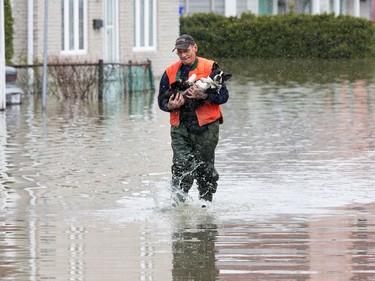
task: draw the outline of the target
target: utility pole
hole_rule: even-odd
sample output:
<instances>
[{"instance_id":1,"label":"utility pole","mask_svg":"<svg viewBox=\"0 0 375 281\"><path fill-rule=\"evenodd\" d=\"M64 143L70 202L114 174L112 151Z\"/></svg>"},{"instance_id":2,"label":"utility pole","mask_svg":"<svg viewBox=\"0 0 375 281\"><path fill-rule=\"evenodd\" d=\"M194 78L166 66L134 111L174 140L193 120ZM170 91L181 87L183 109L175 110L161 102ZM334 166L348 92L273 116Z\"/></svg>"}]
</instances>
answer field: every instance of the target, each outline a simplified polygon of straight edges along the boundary
<instances>
[{"instance_id":1,"label":"utility pole","mask_svg":"<svg viewBox=\"0 0 375 281\"><path fill-rule=\"evenodd\" d=\"M5 110L6 106L6 99L5 78L5 30L5 26L4 20L5 22L4 9L4 0L0 0L0 110Z\"/></svg>"}]
</instances>

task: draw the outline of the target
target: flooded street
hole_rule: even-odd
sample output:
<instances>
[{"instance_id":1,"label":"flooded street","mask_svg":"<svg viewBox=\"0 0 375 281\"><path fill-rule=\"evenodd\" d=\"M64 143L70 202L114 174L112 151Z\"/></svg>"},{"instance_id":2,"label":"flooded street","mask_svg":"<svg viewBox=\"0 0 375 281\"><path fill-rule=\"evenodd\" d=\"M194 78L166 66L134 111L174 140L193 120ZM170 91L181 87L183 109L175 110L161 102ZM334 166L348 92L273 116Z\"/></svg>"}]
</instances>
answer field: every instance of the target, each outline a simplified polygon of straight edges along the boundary
<instances>
[{"instance_id":1,"label":"flooded street","mask_svg":"<svg viewBox=\"0 0 375 281\"><path fill-rule=\"evenodd\" d=\"M305 62L264 61L223 61L222 66L234 75L228 83L231 98L222 108L224 120L216 153L216 167L220 175L219 186L212 205L205 209L200 207L196 187L191 190L188 205L172 208L169 188L171 157L168 114L160 111L156 102L157 92L122 94L108 92L102 101L59 100L48 96L45 114L41 109L41 99L37 96L27 96L21 106L8 106L5 112L0 112L0 280L111 280L141 281L286 280L375 280L375 62Z\"/></svg>"}]
</instances>

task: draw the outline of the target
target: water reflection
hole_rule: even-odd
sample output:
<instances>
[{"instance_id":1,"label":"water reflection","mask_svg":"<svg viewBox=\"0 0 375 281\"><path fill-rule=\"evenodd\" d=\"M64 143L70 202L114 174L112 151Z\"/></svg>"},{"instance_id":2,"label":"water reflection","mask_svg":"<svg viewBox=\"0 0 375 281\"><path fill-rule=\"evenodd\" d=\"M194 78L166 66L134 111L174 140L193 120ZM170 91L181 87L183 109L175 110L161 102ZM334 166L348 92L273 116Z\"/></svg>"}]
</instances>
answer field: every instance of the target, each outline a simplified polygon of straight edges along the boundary
<instances>
[{"instance_id":1,"label":"water reflection","mask_svg":"<svg viewBox=\"0 0 375 281\"><path fill-rule=\"evenodd\" d=\"M158 109L155 92L124 95L109 92L102 101L62 100L48 97L46 113L42 114L41 103L38 96L28 96L22 105L7 108L0 118L0 270L1 280L205 280L372 280L375 270L373 241L375 209L373 205L375 174L375 100L374 65L367 61L358 62L246 61L229 62L223 59L222 68L235 75L228 83L231 90L231 101L223 107L225 122L221 128L221 137L216 156L221 179L212 209L204 210L197 206L197 190L192 189L192 202L180 209L168 208L169 197L163 197L169 183L171 156L168 115Z\"/></svg>"},{"instance_id":2,"label":"water reflection","mask_svg":"<svg viewBox=\"0 0 375 281\"><path fill-rule=\"evenodd\" d=\"M309 235L307 226L307 222L301 219L293 221L291 218L280 218L279 220L268 223L225 225L219 234L217 245L218 251L218 265L221 277L226 280L307 280L312 272L309 265Z\"/></svg>"},{"instance_id":3,"label":"water reflection","mask_svg":"<svg viewBox=\"0 0 375 281\"><path fill-rule=\"evenodd\" d=\"M216 247L218 251L217 258L217 266L220 271L220 277L224 280L373 280L375 265L372 260L374 256L372 237L371 233L374 229L374 208L371 204L366 206L352 206L346 210L345 214L312 218L279 217L277 221L257 222L253 224L233 225L226 225L220 228Z\"/></svg>"},{"instance_id":4,"label":"water reflection","mask_svg":"<svg viewBox=\"0 0 375 281\"><path fill-rule=\"evenodd\" d=\"M219 271L216 267L216 254L217 250L215 246L215 242L218 234L217 225L212 222L201 222L195 225L182 225L173 232L172 239L172 249L173 256L172 267L172 276L174 281L196 280L215 281L219 275Z\"/></svg>"},{"instance_id":5,"label":"water reflection","mask_svg":"<svg viewBox=\"0 0 375 281\"><path fill-rule=\"evenodd\" d=\"M112 117L118 114L122 114L127 113L132 119L148 120L153 118L154 112L153 107L155 100L155 91L153 90L142 91L126 93L119 92L120 87L113 82L110 88L107 89L103 98L103 100L98 101L99 110L99 114L104 116L108 116Z\"/></svg>"},{"instance_id":6,"label":"water reflection","mask_svg":"<svg viewBox=\"0 0 375 281\"><path fill-rule=\"evenodd\" d=\"M257 83L266 84L270 86L287 86L310 85L323 85L335 83L345 80L352 82L358 80L365 80L373 83L375 79L375 59L340 60L298 59L299 60L277 59L243 59L239 60L229 59L220 59L220 64L226 71L231 73L238 78L236 83L245 84L249 81L253 81Z\"/></svg>"}]
</instances>

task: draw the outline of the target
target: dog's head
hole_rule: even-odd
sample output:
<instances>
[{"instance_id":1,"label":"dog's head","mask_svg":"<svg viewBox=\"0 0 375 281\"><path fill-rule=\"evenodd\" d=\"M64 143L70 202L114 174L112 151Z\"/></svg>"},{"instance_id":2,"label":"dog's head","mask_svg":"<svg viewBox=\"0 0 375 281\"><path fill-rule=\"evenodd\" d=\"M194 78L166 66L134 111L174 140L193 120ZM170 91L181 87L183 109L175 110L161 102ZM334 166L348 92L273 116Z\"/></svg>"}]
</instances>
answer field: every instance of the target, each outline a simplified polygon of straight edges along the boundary
<instances>
[{"instance_id":1,"label":"dog's head","mask_svg":"<svg viewBox=\"0 0 375 281\"><path fill-rule=\"evenodd\" d=\"M229 80L232 76L232 74L226 74L221 70L217 69L219 70L215 70L209 75L212 80L216 82L216 83L220 85L225 81Z\"/></svg>"},{"instance_id":2,"label":"dog's head","mask_svg":"<svg viewBox=\"0 0 375 281\"><path fill-rule=\"evenodd\" d=\"M219 65L215 62L213 65L211 74L209 76L214 82L220 85L225 81L229 80L232 76L232 74L227 73L227 74L222 71L219 67Z\"/></svg>"}]
</instances>

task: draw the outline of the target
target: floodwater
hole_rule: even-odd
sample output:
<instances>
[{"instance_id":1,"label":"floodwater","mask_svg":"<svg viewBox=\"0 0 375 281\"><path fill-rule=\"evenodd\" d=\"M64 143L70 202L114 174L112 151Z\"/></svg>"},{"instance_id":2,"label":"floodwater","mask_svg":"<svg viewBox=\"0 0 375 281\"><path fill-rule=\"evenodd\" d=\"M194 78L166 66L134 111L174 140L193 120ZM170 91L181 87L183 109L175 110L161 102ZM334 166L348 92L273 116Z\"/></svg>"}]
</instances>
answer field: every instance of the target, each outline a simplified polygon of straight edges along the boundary
<instances>
[{"instance_id":1,"label":"floodwater","mask_svg":"<svg viewBox=\"0 0 375 281\"><path fill-rule=\"evenodd\" d=\"M36 96L27 96L22 106L9 106L0 115L0 280L84 280L175 281L250 280L375 280L375 63L367 61L223 61L222 67L235 76L228 82L231 98L222 108L224 117L216 159L220 178L218 191L210 208L202 209L197 199L198 194L194 186L187 205L173 208L168 184L170 176L171 152L169 134L168 115L157 108L156 93L117 94L109 91L102 102L58 100L48 96L45 114L41 109L41 99Z\"/></svg>"}]
</instances>

